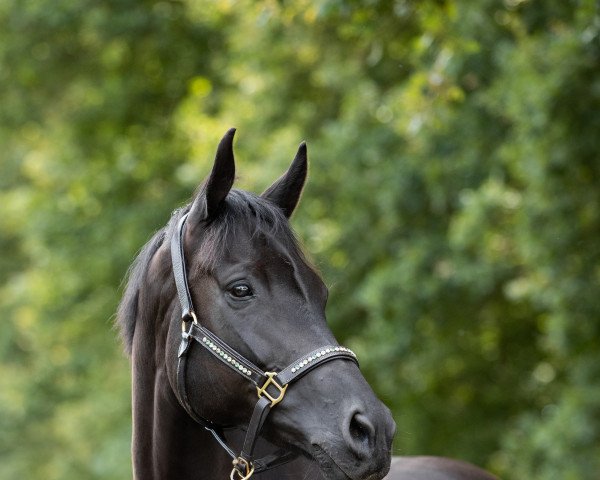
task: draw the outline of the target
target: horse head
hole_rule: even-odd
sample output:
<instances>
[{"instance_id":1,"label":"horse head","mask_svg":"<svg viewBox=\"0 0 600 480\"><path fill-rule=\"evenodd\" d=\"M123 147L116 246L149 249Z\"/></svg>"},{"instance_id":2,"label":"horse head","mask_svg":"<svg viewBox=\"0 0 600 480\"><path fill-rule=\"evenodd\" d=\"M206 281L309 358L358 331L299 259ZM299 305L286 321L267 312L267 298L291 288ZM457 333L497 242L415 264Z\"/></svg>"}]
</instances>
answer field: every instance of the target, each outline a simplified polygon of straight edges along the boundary
<instances>
[{"instance_id":1,"label":"horse head","mask_svg":"<svg viewBox=\"0 0 600 480\"><path fill-rule=\"evenodd\" d=\"M135 361L139 342L154 342L156 363L163 369L171 393L189 413L214 426L246 428L257 404L257 388L241 359L265 372L294 371L313 361L318 366L290 384L280 402L272 407L260 433L271 443L294 453L315 459L326 477L335 480L374 480L383 478L389 469L395 425L388 410L377 398L346 349L339 346L327 324L325 312L328 290L317 271L305 257L295 238L288 221L298 203L307 176L307 149L303 142L286 173L260 196L233 188L235 170L232 129L221 139L210 175L200 186L191 204L175 212L171 221L154 242L153 255L146 255L144 273L132 273L138 284L137 290L126 292L119 315L120 321L132 308L127 302L136 294L135 316L154 316L153 338L135 336L136 325L123 327ZM179 302L169 245L176 235L191 304L195 305L193 319L186 313L186 300ZM190 343L190 323L211 333L208 338L201 335ZM180 370L183 349L186 362L183 381ZM270 387L271 396L278 396L282 386ZM214 334L216 348L209 348Z\"/></svg>"}]
</instances>

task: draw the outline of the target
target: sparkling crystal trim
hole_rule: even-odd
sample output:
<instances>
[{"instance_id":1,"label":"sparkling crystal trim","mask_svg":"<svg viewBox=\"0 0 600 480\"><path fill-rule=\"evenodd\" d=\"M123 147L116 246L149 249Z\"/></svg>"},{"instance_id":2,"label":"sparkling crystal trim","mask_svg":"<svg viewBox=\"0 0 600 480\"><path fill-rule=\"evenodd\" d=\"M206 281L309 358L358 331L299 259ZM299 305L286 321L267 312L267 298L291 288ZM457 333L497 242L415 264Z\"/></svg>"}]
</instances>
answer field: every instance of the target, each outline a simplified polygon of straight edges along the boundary
<instances>
[{"instance_id":1,"label":"sparkling crystal trim","mask_svg":"<svg viewBox=\"0 0 600 480\"><path fill-rule=\"evenodd\" d=\"M321 357L333 352L344 352L349 354L356 358L356 354L351 350L345 347L335 347L327 348L313 354L307 358L295 365L292 369L292 374L300 370L312 362Z\"/></svg>"},{"instance_id":2,"label":"sparkling crystal trim","mask_svg":"<svg viewBox=\"0 0 600 480\"><path fill-rule=\"evenodd\" d=\"M237 361L233 358L226 352L208 338L207 337L203 337L202 341L207 347L213 351L226 362L244 374L250 376L252 373L252 371L248 369L243 365Z\"/></svg>"}]
</instances>

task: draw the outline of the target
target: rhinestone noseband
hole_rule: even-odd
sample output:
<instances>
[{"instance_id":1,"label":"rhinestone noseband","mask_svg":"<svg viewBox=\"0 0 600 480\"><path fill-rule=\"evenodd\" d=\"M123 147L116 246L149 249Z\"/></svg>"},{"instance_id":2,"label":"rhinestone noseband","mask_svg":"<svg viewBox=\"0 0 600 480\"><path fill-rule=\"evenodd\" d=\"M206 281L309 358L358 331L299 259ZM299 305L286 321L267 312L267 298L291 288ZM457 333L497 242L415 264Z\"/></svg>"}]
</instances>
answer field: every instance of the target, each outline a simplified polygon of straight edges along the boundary
<instances>
[{"instance_id":1,"label":"rhinestone noseband","mask_svg":"<svg viewBox=\"0 0 600 480\"><path fill-rule=\"evenodd\" d=\"M326 345L312 351L293 362L289 366L278 372L266 372L251 362L198 322L194 310L187 279L183 242L187 215L187 212L180 220L171 241L171 257L176 286L182 312L182 335L178 355L177 378L177 396L181 405L192 418L210 432L232 459L233 467L229 480L247 480L253 475L287 462L295 458L297 454L281 449L260 459L253 459L253 451L261 429L271 409L283 400L289 385L311 371L327 362L338 359L349 360L358 364L356 356L350 349L336 345ZM248 425L243 446L239 456L228 446L223 432L224 427L217 425L198 415L190 404L186 387L186 371L188 354L194 343L198 343L219 360L248 381L256 386L258 399Z\"/></svg>"}]
</instances>

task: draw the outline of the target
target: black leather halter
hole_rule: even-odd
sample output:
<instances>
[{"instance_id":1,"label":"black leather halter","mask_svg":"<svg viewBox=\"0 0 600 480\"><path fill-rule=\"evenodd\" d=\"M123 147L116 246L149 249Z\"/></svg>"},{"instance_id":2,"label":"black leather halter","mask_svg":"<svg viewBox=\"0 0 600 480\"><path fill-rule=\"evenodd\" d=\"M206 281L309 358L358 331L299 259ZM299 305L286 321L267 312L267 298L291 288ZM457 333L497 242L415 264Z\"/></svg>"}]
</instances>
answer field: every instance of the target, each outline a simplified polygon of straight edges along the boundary
<instances>
[{"instance_id":1,"label":"black leather halter","mask_svg":"<svg viewBox=\"0 0 600 480\"><path fill-rule=\"evenodd\" d=\"M188 284L185 262L183 238L187 213L180 220L171 241L171 254L174 276L182 312L182 337L178 355L177 382L178 398L182 406L190 416L212 434L233 460L233 468L230 475L230 480L247 480L253 475L291 460L297 455L285 450L280 450L261 459L253 459L253 451L262 427L272 407L282 401L289 385L317 367L329 361L338 359L349 360L358 364L356 356L350 349L336 345L327 345L306 354L279 372L265 372L244 357L199 323L195 314ZM198 415L189 402L186 386L186 373L187 355L193 344L193 339L214 356L237 373L256 386L258 398L249 423L241 453L237 456L227 444L223 434L223 427L214 424Z\"/></svg>"}]
</instances>

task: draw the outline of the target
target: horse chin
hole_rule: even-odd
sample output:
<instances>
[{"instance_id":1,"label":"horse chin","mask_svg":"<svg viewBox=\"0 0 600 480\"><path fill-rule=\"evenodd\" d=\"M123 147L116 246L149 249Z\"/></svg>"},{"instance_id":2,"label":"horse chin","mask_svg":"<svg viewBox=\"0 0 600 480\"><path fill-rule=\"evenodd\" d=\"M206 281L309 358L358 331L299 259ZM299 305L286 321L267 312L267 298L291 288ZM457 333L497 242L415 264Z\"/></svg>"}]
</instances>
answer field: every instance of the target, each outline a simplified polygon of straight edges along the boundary
<instances>
[{"instance_id":1,"label":"horse chin","mask_svg":"<svg viewBox=\"0 0 600 480\"><path fill-rule=\"evenodd\" d=\"M312 456L319 466L324 476L329 480L353 480L344 472L324 449L320 445L312 444Z\"/></svg>"},{"instance_id":2,"label":"horse chin","mask_svg":"<svg viewBox=\"0 0 600 480\"><path fill-rule=\"evenodd\" d=\"M352 476L345 471L352 470L350 466L344 468L338 464L326 450L321 446L313 443L312 448L312 456L319 466L324 476L329 480L380 480L384 478L389 471L389 466L377 472L372 473L366 477L362 477Z\"/></svg>"}]
</instances>

